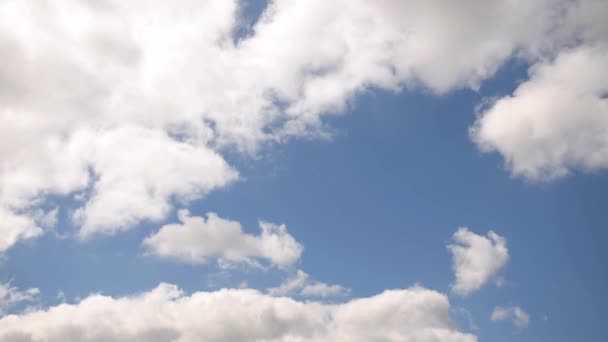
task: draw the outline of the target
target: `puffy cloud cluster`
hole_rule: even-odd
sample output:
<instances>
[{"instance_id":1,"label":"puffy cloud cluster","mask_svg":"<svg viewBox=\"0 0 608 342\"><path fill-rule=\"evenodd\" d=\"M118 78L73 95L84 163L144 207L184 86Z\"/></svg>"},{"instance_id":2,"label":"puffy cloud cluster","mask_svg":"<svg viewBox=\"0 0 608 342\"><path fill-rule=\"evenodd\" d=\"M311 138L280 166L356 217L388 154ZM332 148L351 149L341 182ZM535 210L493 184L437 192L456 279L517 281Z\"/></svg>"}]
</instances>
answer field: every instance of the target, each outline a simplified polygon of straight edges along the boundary
<instances>
[{"instance_id":1,"label":"puffy cloud cluster","mask_svg":"<svg viewBox=\"0 0 608 342\"><path fill-rule=\"evenodd\" d=\"M289 298L269 296L254 290L221 290L214 292L197 292L187 296L174 285L162 284L155 289L137 296L116 298L99 295L91 295L77 304L62 304L43 311L34 311L19 315L6 316L0 320L0 340L28 342L39 341L51 342L58 341L174 341L179 342L204 341L350 341L473 342L477 340L475 336L460 331L449 316L450 305L446 296L437 292L419 287L387 291L372 297L355 299L342 304L331 305L312 302L300 302Z\"/></svg>"},{"instance_id":2,"label":"puffy cloud cluster","mask_svg":"<svg viewBox=\"0 0 608 342\"><path fill-rule=\"evenodd\" d=\"M322 297L341 296L348 295L351 290L340 285L331 285L317 281L311 281L309 274L301 270L297 270L295 274L290 277L283 283L276 287L268 289L269 294L277 296L283 296L296 294L301 296L310 297Z\"/></svg>"},{"instance_id":3,"label":"puffy cloud cluster","mask_svg":"<svg viewBox=\"0 0 608 342\"><path fill-rule=\"evenodd\" d=\"M475 88L512 55L535 56L553 44L546 34L554 32L567 1L553 0L523 1L480 1L443 2L382 0L314 1L272 0L250 35L235 41L233 34L240 26L238 0L178 0L173 2L100 0L16 1L0 2L0 137L0 224L3 251L20 240L41 235L43 228L31 213L45 208L47 196L75 196L83 200L73 207L60 207L61 213L71 215L83 238L98 234L111 234L134 227L141 221L161 222L172 211L175 200L185 203L234 182L239 175L221 156L226 148L254 154L266 143L281 141L291 136L323 134L322 115L342 111L353 96L372 87L396 91L404 87L422 86L440 94L455 88Z\"/></svg>"},{"instance_id":4,"label":"puffy cloud cluster","mask_svg":"<svg viewBox=\"0 0 608 342\"><path fill-rule=\"evenodd\" d=\"M494 308L490 318L494 322L506 320L510 320L518 328L523 328L528 326L530 319L528 314L519 307L515 306L516 307L498 307Z\"/></svg>"},{"instance_id":5,"label":"puffy cloud cluster","mask_svg":"<svg viewBox=\"0 0 608 342\"><path fill-rule=\"evenodd\" d=\"M303 251L303 247L289 234L285 225L278 225L266 222L260 222L261 235L257 236L248 234L243 231L239 222L224 219L213 213L206 214L208 218L191 216L187 210L180 210L179 217L181 224L169 224L164 226L157 232L145 239L143 243L151 255L192 263L202 263L207 262L209 258L216 258L220 266L228 267L237 263L245 263L249 265L259 265L258 260L265 260L272 264L282 268L292 265L298 261Z\"/></svg>"},{"instance_id":6,"label":"puffy cloud cluster","mask_svg":"<svg viewBox=\"0 0 608 342\"><path fill-rule=\"evenodd\" d=\"M122 6L105 1L87 2L66 0L57 2L9 1L0 3L0 52L3 62L0 68L0 134L3 138L0 144L0 216L4 251L19 240L41 235L43 227L31 213L39 210L47 195L68 196L77 194L85 202L77 208L61 208L68 213L73 211L73 220L80 228L79 236L86 237L98 233L112 233L130 228L142 220L159 221L168 214L173 200L189 201L234 181L239 175L208 144L210 129L203 124L178 118L181 111L171 110L170 95L158 96L161 74L174 69L162 54L171 43L180 40L179 33L189 31L187 27L177 28L166 37L151 28L164 29L174 17L162 18L167 8L160 3L140 2ZM231 6L212 2L204 4L182 1L171 8L175 14L205 23L204 40L208 43L230 27Z\"/></svg>"},{"instance_id":7,"label":"puffy cloud cluster","mask_svg":"<svg viewBox=\"0 0 608 342\"><path fill-rule=\"evenodd\" d=\"M453 236L454 243L447 246L452 255L453 267L456 279L452 285L452 291L460 295L467 295L478 290L489 281L496 278L497 273L506 265L509 258L509 254L505 238L491 231L486 236L478 235L464 227L458 229Z\"/></svg>"},{"instance_id":8,"label":"puffy cloud cluster","mask_svg":"<svg viewBox=\"0 0 608 342\"><path fill-rule=\"evenodd\" d=\"M519 86L512 95L497 99L481 110L480 116L471 130L471 136L483 151L498 151L504 156L508 169L515 175L534 180L552 180L578 170L589 171L608 169L608 80L604 76L608 70L608 30L604 20L608 15L608 2L599 0L574 1L563 24L571 38L582 43L557 51L555 57L542 59L530 68L530 78Z\"/></svg>"},{"instance_id":9,"label":"puffy cloud cluster","mask_svg":"<svg viewBox=\"0 0 608 342\"><path fill-rule=\"evenodd\" d=\"M240 27L238 0L176 0L169 3L157 0L59 0L55 1L9 0L0 3L0 253L21 241L42 235L62 215L70 217L83 240L97 234L112 234L132 228L142 221L163 222L178 202L182 205L238 181L240 175L222 156L227 149L253 155L266 145L294 137L324 134L323 115L342 112L357 94L373 88L395 91L418 86L438 94L461 88L477 88L511 57L518 56L537 63L528 80L511 96L498 100L482 111L470 134L483 150L503 153L513 173L531 178L558 177L578 168L597 170L607 166L606 82L598 76L606 67L606 4L600 0L464 1L448 2L381 0L276 0L271 2L249 35L235 41L234 32ZM394 291L337 305L304 303L247 290L230 290L186 296L173 286L165 285L137 297L115 298L94 295L75 305L63 305L0 320L0 340L114 340L237 340L252 336L262 340L340 340L475 341L475 337L458 331L449 318L447 297L421 288ZM245 234L238 223L209 214L206 219L180 212L181 224L168 224L143 242L152 255L195 263L216 259L223 264L268 262L281 268L295 264L303 250L284 227L261 222L261 235ZM461 229L454 236L455 293L468 294L491 280L509 259L505 240L492 232L486 238ZM271 292L323 296L346 291L343 287L310 281L305 273L301 272ZM58 209L48 198L68 198ZM553 55L574 40L582 44Z\"/></svg>"},{"instance_id":10,"label":"puffy cloud cluster","mask_svg":"<svg viewBox=\"0 0 608 342\"><path fill-rule=\"evenodd\" d=\"M501 98L491 105L482 115L472 130L474 139L484 151L498 150L505 158L508 166L514 174L532 179L551 179L561 177L574 170L581 169L591 171L608 168L608 81L600 70L608 71L608 46L594 46L577 48L560 54L555 61L539 64L532 68L530 79L518 87L512 96Z\"/></svg>"}]
</instances>

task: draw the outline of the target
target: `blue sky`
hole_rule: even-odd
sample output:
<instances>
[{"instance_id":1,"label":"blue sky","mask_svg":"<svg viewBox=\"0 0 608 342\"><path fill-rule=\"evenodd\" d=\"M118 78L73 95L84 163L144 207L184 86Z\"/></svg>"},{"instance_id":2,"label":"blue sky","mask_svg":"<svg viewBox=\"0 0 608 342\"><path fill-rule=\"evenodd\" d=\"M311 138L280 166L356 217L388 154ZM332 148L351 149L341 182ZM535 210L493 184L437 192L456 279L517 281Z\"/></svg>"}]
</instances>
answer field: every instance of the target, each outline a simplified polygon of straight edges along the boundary
<instances>
[{"instance_id":1,"label":"blue sky","mask_svg":"<svg viewBox=\"0 0 608 342\"><path fill-rule=\"evenodd\" d=\"M591 8L606 10L599 2L538 1L538 7L513 9L512 16L545 15L565 4L577 8L565 18L584 28L579 47L561 47L561 42L570 39L573 32L529 33L557 41L549 52L529 52L542 45L539 41L510 36L515 27L486 41L512 40L512 52L490 52L486 68L456 64L464 76L436 75L443 67L427 70L423 62L411 62L416 78L395 72L399 87L386 86L394 81L372 73L354 92L347 85L337 104L304 95L285 95L271 115L259 108L263 131L274 136L262 139L239 126L233 132L232 121L222 121L228 114L205 117L199 122L209 122L214 137L197 146L191 132L184 129L184 144L211 150L222 160L209 159L210 171L171 157L172 146L157 145L153 152L162 158L146 160L123 173L113 162L117 152L110 150L104 159L83 162L98 178L92 177L84 187L41 186L35 196L21 195L12 183L0 184L5 189L0 201L12 214L29 216L41 231L4 248L0 282L16 294L35 287L40 293L13 303L5 296L0 312L16 314L14 323L0 317L0 336L8 341L19 333L51 341L62 336L45 328L30 311L45 310L66 302L77 312L95 312L85 298L99 292L111 300L133 299L133 313L142 310L134 298L166 282L185 290L184 301L202 291L213 297L222 288L233 288L236 296L249 296L239 288L257 289L265 301L285 295L301 302L344 303L375 296L387 289L409 289L414 285L448 298L450 306L443 311L419 313L433 317L447 313L455 325L440 326L451 331L439 341L603 341L603 308L608 305L608 253L603 245L608 237L605 198L608 188L608 168L605 81L592 79L602 70L584 70L608 65L604 24L576 11ZM259 236L259 220L286 225L289 234L304 250L284 268L276 262L290 247L277 251L262 242L259 250L231 235L213 245L193 235L185 240L164 240L169 252L141 243L169 225L179 223L178 209L187 208L193 218L215 212L220 218L240 223L244 234ZM500 260L496 245L482 252L468 245L469 257L483 261L470 267L486 276L479 286L463 294L453 288L459 267L451 250L458 227L466 227L484 241L491 230L506 240L508 259ZM130 214L139 206L164 207L157 197L121 202L148 167L161 169L164 163L177 165L176 180L167 181L167 215ZM246 43L264 31L254 23L266 5L263 1L236 3L240 39ZM300 269L309 275L308 284L337 285L336 291L315 297L293 290L275 296L271 289L290 282ZM419 312L407 307L398 326L406 327L412 341L430 341L428 323L407 321ZM148 119L129 122L121 111L119 119L99 119L108 132L128 124L169 133L174 122L147 125ZM123 333L119 330L98 335L83 320L79 339L110 338L144 339L148 330ZM309 340L366 339L361 332L337 329ZM276 1L275 14L267 11L269 26L283 24L280 15L291 11L290 1ZM521 309L528 318L519 325L511 312L503 320L490 318L497 308ZM202 110L239 108L241 94L229 88L224 95L237 98ZM83 147L96 139L121 139L102 130L75 144ZM289 94L289 84L260 85L248 78L241 82ZM7 152L4 164L24 170L31 165ZM311 5L312 18L331 16L332 6ZM46 226L37 211L48 212L58 207L56 222ZM208 187L205 179L230 173L221 163L238 172L238 180L225 176ZM215 336L182 331L173 336L178 341ZM154 142L143 135L144 142L133 150L143 155ZM206 257L192 261L180 253L188 248ZM296 116L298 130L281 130L281 126ZM117 193L113 200L124 207L104 203L103 193ZM79 136L68 119L61 134ZM58 311L49 311L45 319L69 320ZM372 312L356 323L378 325ZM6 101L5 108L35 111L29 107ZM131 217L116 226L106 215ZM321 65L312 78L325 67L313 57L304 69ZM581 61L583 70L570 77L570 66ZM216 309L209 304L198 307L195 316ZM155 192L155 182L166 184L154 174L147 191ZM77 208L84 208L85 221L73 218ZM114 314L108 320L139 326ZM564 96L550 87L563 80ZM222 329L221 317L216 321L200 323ZM67 155L76 148L70 145L57 150ZM366 54L368 44L348 54ZM74 109L57 104L57 114ZM196 192L183 191L180 178ZM335 322L341 319L339 313L327 309ZM255 106L247 93L243 105ZM22 197L34 204L13 204ZM407 10L389 1L395 12ZM534 139L520 133L530 128ZM196 226L191 232L214 227ZM267 115L279 117L265 123ZM337 71L337 80L348 78ZM88 228L94 233L79 237ZM597 101L587 102L589 92ZM255 340L251 331L242 335ZM143 107L150 103L127 103ZM107 312L115 312L110 301ZM180 173L190 166L195 171Z\"/></svg>"}]
</instances>

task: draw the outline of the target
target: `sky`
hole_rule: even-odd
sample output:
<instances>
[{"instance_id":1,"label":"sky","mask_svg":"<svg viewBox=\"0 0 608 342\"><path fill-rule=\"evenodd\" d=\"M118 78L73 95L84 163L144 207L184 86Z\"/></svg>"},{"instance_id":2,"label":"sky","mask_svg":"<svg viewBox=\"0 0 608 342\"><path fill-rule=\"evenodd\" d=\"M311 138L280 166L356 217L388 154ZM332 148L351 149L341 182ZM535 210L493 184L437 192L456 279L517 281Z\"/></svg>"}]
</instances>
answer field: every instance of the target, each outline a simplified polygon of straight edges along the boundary
<instances>
[{"instance_id":1,"label":"sky","mask_svg":"<svg viewBox=\"0 0 608 342\"><path fill-rule=\"evenodd\" d=\"M172 2L100 0L22 1L0 1L0 279L0 341L396 341L419 342L531 341L604 341L604 308L608 306L607 230L608 144L608 3L600 0L409 1L177 0Z\"/></svg>"}]
</instances>

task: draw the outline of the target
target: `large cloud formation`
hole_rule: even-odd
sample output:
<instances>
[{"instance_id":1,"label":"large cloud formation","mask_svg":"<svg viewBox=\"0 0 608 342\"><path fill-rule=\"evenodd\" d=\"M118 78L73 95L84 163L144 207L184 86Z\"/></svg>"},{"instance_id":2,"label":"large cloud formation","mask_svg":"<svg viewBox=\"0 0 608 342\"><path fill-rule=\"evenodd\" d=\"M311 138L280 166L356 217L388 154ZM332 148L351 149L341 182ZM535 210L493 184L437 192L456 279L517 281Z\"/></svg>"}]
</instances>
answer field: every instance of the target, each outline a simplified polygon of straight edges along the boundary
<instances>
[{"instance_id":1,"label":"large cloud formation","mask_svg":"<svg viewBox=\"0 0 608 342\"><path fill-rule=\"evenodd\" d=\"M45 231L37 212L53 210L46 198L68 197L82 200L72 206L61 206L59 215L70 216L82 238L128 230L143 221L161 222L173 209L174 201L186 203L238 180L238 173L221 157L226 148L254 155L264 144L282 141L291 136L311 136L325 133L321 115L343 111L353 96L372 87L394 91L419 85L439 94L457 88L476 88L513 55L534 59L557 43L546 35L555 32L568 0L431 2L427 1L313 1L273 0L248 36L235 39L234 33L240 26L238 0L178 0L173 2L100 0L19 1L11 0L0 2L0 137L0 207L1 251L21 240L36 237Z\"/></svg>"},{"instance_id":2,"label":"large cloud formation","mask_svg":"<svg viewBox=\"0 0 608 342\"><path fill-rule=\"evenodd\" d=\"M187 296L174 285L162 284L155 289L137 296L117 298L94 294L75 304L63 304L44 311L34 311L19 315L6 316L0 320L0 341L25 342L43 341L47 342L62 341L143 341L174 342L205 341L397 341L422 342L477 342L476 336L459 331L449 315L450 305L446 296L437 292L419 287L386 291L373 297L356 299L342 304L331 305L312 302L299 302L289 298L268 296L255 290L221 290L214 292L197 292Z\"/></svg>"},{"instance_id":3,"label":"large cloud formation","mask_svg":"<svg viewBox=\"0 0 608 342\"><path fill-rule=\"evenodd\" d=\"M273 0L246 37L234 37L240 25L238 0L131 0L5 0L0 6L0 253L22 240L38 237L62 218L70 218L82 239L129 230L143 222L163 222L174 209L238 181L240 173L223 158L227 150L254 156L266 145L295 137L325 135L323 116L343 112L355 96L369 89L396 91L417 86L437 94L464 88L476 89L513 56L534 64L529 79L511 96L498 100L482 111L470 134L484 151L500 151L513 173L531 178L558 177L576 169L598 170L606 167L606 82L597 76L606 68L606 2L601 0L482 1L316 0ZM0 339L15 341L61 341L240 340L249 336L262 340L338 340L475 341L475 337L458 331L449 318L449 303L444 295L420 288L388 291L373 297L332 305L274 297L251 290L229 290L185 296L175 286L165 285L136 297L112 298L94 294L77 304L59 306L0 319ZM173 245L192 234L207 243L210 216L193 230L184 219L181 225L168 225L145 242L153 253L197 263L217 257L235 261L265 259L282 267L293 264L299 256L298 248L280 249L291 237L279 226L266 226L260 236L251 236L233 227L221 232L219 244L181 251ZM508 253L500 236L481 237L461 230L453 247L456 275L455 292L465 294L480 288L506 263ZM328 293L322 283L308 290L305 275L293 282L300 293ZM278 242L279 254L265 253L267 241ZM247 253L229 253L233 244Z\"/></svg>"}]
</instances>

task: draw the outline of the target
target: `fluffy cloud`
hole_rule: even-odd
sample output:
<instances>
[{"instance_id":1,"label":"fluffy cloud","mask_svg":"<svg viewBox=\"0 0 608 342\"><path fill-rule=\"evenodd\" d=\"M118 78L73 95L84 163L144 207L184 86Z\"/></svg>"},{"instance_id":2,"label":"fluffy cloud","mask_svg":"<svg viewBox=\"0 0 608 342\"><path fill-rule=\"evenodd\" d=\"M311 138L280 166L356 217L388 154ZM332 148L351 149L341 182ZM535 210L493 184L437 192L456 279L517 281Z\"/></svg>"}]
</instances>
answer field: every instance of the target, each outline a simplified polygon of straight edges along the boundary
<instances>
[{"instance_id":1,"label":"fluffy cloud","mask_svg":"<svg viewBox=\"0 0 608 342\"><path fill-rule=\"evenodd\" d=\"M453 236L454 243L447 246L452 254L453 262L453 268L456 278L452 286L452 290L459 295L467 295L479 289L489 281L495 278L498 273L506 264L509 258L506 239L491 231L486 236L478 235L464 227L458 229Z\"/></svg>"},{"instance_id":2,"label":"fluffy cloud","mask_svg":"<svg viewBox=\"0 0 608 342\"><path fill-rule=\"evenodd\" d=\"M603 45L581 47L562 52L554 61L539 63L532 68L530 79L519 86L513 95L499 99L482 112L471 132L474 140L484 151L497 151L504 155L508 168L516 175L536 180L559 178L577 169L594 171L608 168L608 80L600 70L608 70L608 46Z\"/></svg>"},{"instance_id":3,"label":"fluffy cloud","mask_svg":"<svg viewBox=\"0 0 608 342\"><path fill-rule=\"evenodd\" d=\"M298 261L304 248L289 234L285 225L277 225L272 223L260 222L261 235L257 236L248 234L243 231L239 222L224 219L213 213L207 214L207 218L191 216L187 210L180 210L179 215L180 224L169 224L164 226L156 233L145 239L143 243L148 250L150 254L164 258L169 258L192 263L204 263L210 258L217 258L220 266L228 266L238 263L245 263L251 265L258 265L257 260L262 259L282 268L289 266Z\"/></svg>"},{"instance_id":4,"label":"fluffy cloud","mask_svg":"<svg viewBox=\"0 0 608 342\"><path fill-rule=\"evenodd\" d=\"M86 205L78 210L74 215L81 227L80 234L85 237L95 233L112 233L117 230L127 229L143 219L158 221L166 217L171 208L171 200L176 198L182 200L197 198L218 187L222 187L230 183L238 177L237 172L230 168L220 155L205 147L198 147L172 139L165 133L133 127L122 128L98 135L95 143L91 148L90 155L94 155L90 164L98 175Z\"/></svg>"},{"instance_id":5,"label":"fluffy cloud","mask_svg":"<svg viewBox=\"0 0 608 342\"><path fill-rule=\"evenodd\" d=\"M608 2L600 0L579 0L571 3L564 12L562 23L556 32L565 47L558 49L531 66L529 79L519 86L512 95L493 100L481 110L479 118L471 129L471 137L484 152L497 151L504 157L507 167L514 175L533 180L547 181L562 177L574 171L598 171L608 169L608 81L602 76L608 68L608 30L605 19L608 14Z\"/></svg>"},{"instance_id":6,"label":"fluffy cloud","mask_svg":"<svg viewBox=\"0 0 608 342\"><path fill-rule=\"evenodd\" d=\"M527 2L466 0L457 3L418 1L310 1L274 0L248 37L235 41L232 34L239 25L238 1L214 0L210 1L176 0L169 5L160 1L89 1L63 0L47 2L29 0L0 2L0 123L0 211L19 223L9 226L1 225L2 234L15 237L5 241L4 250L19 240L41 234L41 228L28 214L43 204L48 195L67 196L78 194L84 201L79 208L60 208L69 212L75 209L74 220L84 238L98 233L111 234L131 228L143 220L160 221L172 210L175 199L186 203L237 180L237 173L222 158L221 153L226 147L253 154L265 144L297 136L323 133L322 114L342 111L353 96L371 87L394 90L420 85L438 93L465 87L475 88L513 54L535 56L554 40L545 35L553 31L567 1L545 0Z\"/></svg>"},{"instance_id":7,"label":"fluffy cloud","mask_svg":"<svg viewBox=\"0 0 608 342\"><path fill-rule=\"evenodd\" d=\"M477 341L475 336L459 331L449 316L450 303L445 295L419 287L386 291L373 297L356 299L343 304L331 305L312 302L299 302L289 298L268 296L254 290L225 289L214 292L197 292L188 296L172 285L162 284L155 289L134 297L115 298L99 295L91 295L75 305L64 304L40 311L0 318L0 340L5 341L131 341L228 341L245 340L268 341L354 341L471 342Z\"/></svg>"},{"instance_id":8,"label":"fluffy cloud","mask_svg":"<svg viewBox=\"0 0 608 342\"><path fill-rule=\"evenodd\" d=\"M169 8L160 2L133 2L128 5L110 1L88 2L65 0L57 2L11 1L0 3L0 52L3 62L0 68L0 134L3 138L0 144L0 214L12 221L1 224L4 250L20 240L40 235L43 229L31 215L48 195L66 196L75 194L84 199L83 205L75 210L74 220L80 229L79 235L85 238L97 233L110 234L130 228L143 220L160 221L169 213L175 200L187 202L234 181L239 176L208 143L213 132L199 115L205 108L179 97L180 90L166 78L179 68L174 57L190 55L189 49L179 49L187 34L195 31L200 50L231 31L235 3L220 1L204 2L178 1ZM204 23L204 27L193 29L193 22ZM193 115L187 119L182 116L185 111ZM189 20L175 20L178 16ZM167 89L176 89L170 95Z\"/></svg>"},{"instance_id":9,"label":"fluffy cloud","mask_svg":"<svg viewBox=\"0 0 608 342\"><path fill-rule=\"evenodd\" d=\"M495 307L491 315L491 320L495 322L500 321L507 320L511 320L514 325L519 328L523 328L528 326L530 320L528 314L523 311L520 307Z\"/></svg>"},{"instance_id":10,"label":"fluffy cloud","mask_svg":"<svg viewBox=\"0 0 608 342\"><path fill-rule=\"evenodd\" d=\"M26 302L32 302L36 300L38 296L40 291L36 288L31 288L23 291L18 289L14 287L9 283L0 283L0 316L3 316L8 310L17 305Z\"/></svg>"},{"instance_id":11,"label":"fluffy cloud","mask_svg":"<svg viewBox=\"0 0 608 342\"><path fill-rule=\"evenodd\" d=\"M109 233L130 228L134 224L144 219L157 221L165 217L169 212L171 199L186 200L199 197L218 187L222 187L237 179L238 173L227 165L222 157L208 148L177 141L162 131L127 125L105 130L79 130L66 140L52 138L48 143L49 147L43 154L26 153L22 156L27 161L9 160L5 162L6 168L0 176L4 186L0 189L0 202L14 208L26 207L29 199L38 197L41 191L69 193L81 190L88 190L86 204L75 212L74 219L81 227L82 238L94 233ZM91 189L86 188L88 183L92 183ZM23 221L28 218L21 215Z\"/></svg>"},{"instance_id":12,"label":"fluffy cloud","mask_svg":"<svg viewBox=\"0 0 608 342\"><path fill-rule=\"evenodd\" d=\"M0 252L3 252L13 246L17 241L31 239L40 235L44 232L35 221L35 220L27 216L19 215L5 209L0 206Z\"/></svg>"},{"instance_id":13,"label":"fluffy cloud","mask_svg":"<svg viewBox=\"0 0 608 342\"><path fill-rule=\"evenodd\" d=\"M311 281L308 274L301 270L297 270L297 272L278 287L268 289L268 293L275 296L285 296L291 294L298 294L307 297L319 297L342 296L350 294L350 289L344 287L339 285L331 285L317 281Z\"/></svg>"}]
</instances>

